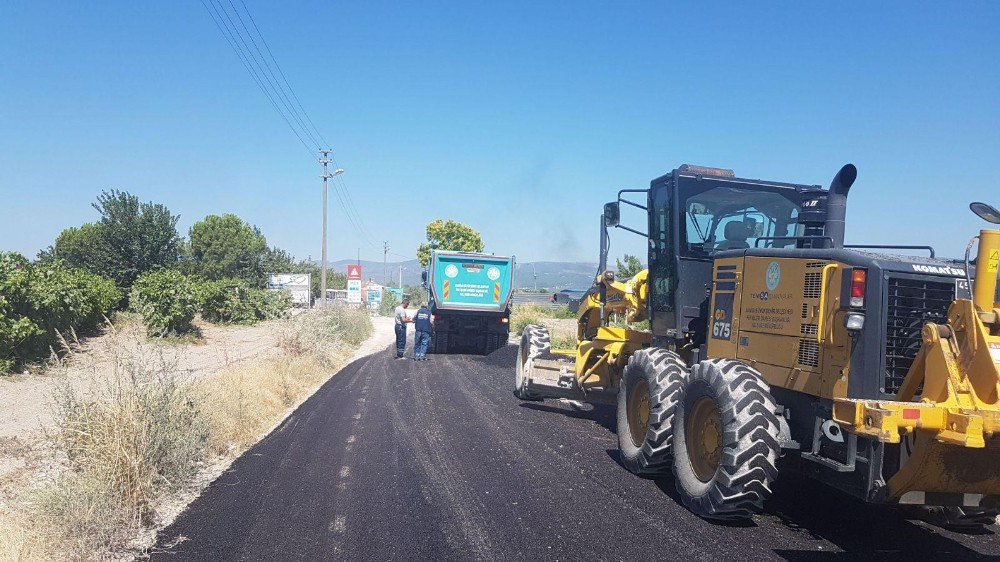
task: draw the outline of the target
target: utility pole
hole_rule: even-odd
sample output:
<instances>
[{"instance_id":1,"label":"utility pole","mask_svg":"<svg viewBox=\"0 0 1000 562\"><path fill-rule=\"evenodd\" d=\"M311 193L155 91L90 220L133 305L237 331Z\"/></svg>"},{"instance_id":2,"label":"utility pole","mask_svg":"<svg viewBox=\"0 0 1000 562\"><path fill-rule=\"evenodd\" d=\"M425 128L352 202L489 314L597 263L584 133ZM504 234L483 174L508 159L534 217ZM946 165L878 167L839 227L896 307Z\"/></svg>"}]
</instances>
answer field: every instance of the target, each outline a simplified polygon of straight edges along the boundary
<instances>
[{"instance_id":1,"label":"utility pole","mask_svg":"<svg viewBox=\"0 0 1000 562\"><path fill-rule=\"evenodd\" d=\"M387 241L384 241L383 244L384 255L383 262L383 283L387 286L389 282L387 274L387 254L390 248Z\"/></svg>"},{"instance_id":2,"label":"utility pole","mask_svg":"<svg viewBox=\"0 0 1000 562\"><path fill-rule=\"evenodd\" d=\"M328 172L328 165L333 161L327 156L333 151L329 149L320 149L321 157L319 161L323 167L323 192L322 233L323 237L322 241L321 274L321 307L326 308L327 304L327 223L328 191L327 180L343 173L344 169L338 169L331 173Z\"/></svg>"},{"instance_id":3,"label":"utility pole","mask_svg":"<svg viewBox=\"0 0 1000 562\"><path fill-rule=\"evenodd\" d=\"M404 268L404 267L400 265L399 268L399 288L401 291L403 286L402 281L402 276Z\"/></svg>"}]
</instances>

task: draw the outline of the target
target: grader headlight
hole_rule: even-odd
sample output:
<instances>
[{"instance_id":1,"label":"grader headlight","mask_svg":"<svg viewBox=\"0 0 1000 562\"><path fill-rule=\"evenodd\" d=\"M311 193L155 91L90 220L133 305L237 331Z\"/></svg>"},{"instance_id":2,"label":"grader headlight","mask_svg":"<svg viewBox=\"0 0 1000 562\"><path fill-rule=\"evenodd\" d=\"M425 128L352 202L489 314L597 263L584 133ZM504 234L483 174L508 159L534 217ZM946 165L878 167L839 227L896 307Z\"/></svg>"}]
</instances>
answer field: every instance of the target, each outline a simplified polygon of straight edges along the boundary
<instances>
[{"instance_id":1,"label":"grader headlight","mask_svg":"<svg viewBox=\"0 0 1000 562\"><path fill-rule=\"evenodd\" d=\"M850 331L859 331L863 329L865 321L865 315L862 313L850 313L845 316L845 328Z\"/></svg>"}]
</instances>

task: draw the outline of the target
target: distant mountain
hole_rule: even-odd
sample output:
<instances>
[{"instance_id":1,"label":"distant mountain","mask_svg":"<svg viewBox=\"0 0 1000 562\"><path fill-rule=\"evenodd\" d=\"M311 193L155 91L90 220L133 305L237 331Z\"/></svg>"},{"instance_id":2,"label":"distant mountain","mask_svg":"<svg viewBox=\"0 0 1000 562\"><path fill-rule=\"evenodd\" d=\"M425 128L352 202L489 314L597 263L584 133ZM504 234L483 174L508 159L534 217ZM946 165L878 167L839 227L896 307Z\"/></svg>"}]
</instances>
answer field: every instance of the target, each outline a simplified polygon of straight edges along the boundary
<instances>
[{"instance_id":1,"label":"distant mountain","mask_svg":"<svg viewBox=\"0 0 1000 562\"><path fill-rule=\"evenodd\" d=\"M515 288L545 288L555 291L567 288L584 290L591 286L597 269L597 263L541 261L537 262L518 262L515 271ZM364 279L370 279L383 284L387 275L392 286L398 286L401 267L403 285L420 285L422 269L416 259L404 261L388 262L384 267L382 262L360 260ZM341 259L329 262L330 271L345 274L348 266L360 263L353 259Z\"/></svg>"},{"instance_id":2,"label":"distant mountain","mask_svg":"<svg viewBox=\"0 0 1000 562\"><path fill-rule=\"evenodd\" d=\"M515 272L515 286L519 288L545 288L555 291L569 288L583 290L589 288L592 284L597 272L597 264L585 262L559 262L542 261L518 263Z\"/></svg>"},{"instance_id":3,"label":"distant mountain","mask_svg":"<svg viewBox=\"0 0 1000 562\"><path fill-rule=\"evenodd\" d=\"M388 262L383 269L383 262L361 260L360 264L362 268L363 279L385 284L388 276L388 284L392 286L398 286L400 275L400 268L402 268L402 280L404 285L419 285L421 281L421 274L422 270L417 259L404 261ZM348 265L355 265L359 263L357 259L343 259L329 262L329 270L346 275Z\"/></svg>"}]
</instances>

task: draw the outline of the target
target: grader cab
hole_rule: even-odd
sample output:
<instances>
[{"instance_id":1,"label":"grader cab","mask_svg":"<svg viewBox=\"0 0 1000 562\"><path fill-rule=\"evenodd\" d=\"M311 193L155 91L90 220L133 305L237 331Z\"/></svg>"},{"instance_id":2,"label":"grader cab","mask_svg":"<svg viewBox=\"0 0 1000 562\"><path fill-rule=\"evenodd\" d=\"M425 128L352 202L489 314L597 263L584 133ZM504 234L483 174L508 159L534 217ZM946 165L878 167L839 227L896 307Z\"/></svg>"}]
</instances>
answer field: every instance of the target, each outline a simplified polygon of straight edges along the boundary
<instances>
[{"instance_id":1,"label":"grader cab","mask_svg":"<svg viewBox=\"0 0 1000 562\"><path fill-rule=\"evenodd\" d=\"M601 271L580 308L576 348L551 349L545 328L529 325L521 337L514 393L524 401L556 397L617 404L620 461L638 474L672 473L682 502L697 515L712 519L746 518L761 510L779 473L792 469L872 503L921 506L950 526L973 526L991 521L1000 506L1000 304L996 293L1000 230L981 230L976 258L970 260L971 240L964 260L939 259L929 246L844 245L847 195L858 173L850 163L839 171L829 188L736 178L731 171L685 165L651 182L649 190L622 190L601 216ZM609 229L618 227L649 239L648 269L623 282L605 270ZM646 213L646 232L620 224L623 203ZM990 223L1000 224L1000 212L976 202L972 211ZM893 250L927 251L928 257L893 254ZM646 201L630 200L640 192ZM649 330L636 326L647 319Z\"/></svg>"}]
</instances>

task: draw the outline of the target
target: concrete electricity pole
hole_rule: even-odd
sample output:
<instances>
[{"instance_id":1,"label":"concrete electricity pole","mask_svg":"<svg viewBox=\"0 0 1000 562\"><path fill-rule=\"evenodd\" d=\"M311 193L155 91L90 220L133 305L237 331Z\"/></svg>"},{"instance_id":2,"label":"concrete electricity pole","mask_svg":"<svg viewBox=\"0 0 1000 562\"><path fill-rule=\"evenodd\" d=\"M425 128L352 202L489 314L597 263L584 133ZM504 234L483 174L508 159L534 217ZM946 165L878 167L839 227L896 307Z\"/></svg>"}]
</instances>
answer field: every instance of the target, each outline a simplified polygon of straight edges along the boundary
<instances>
[{"instance_id":1,"label":"concrete electricity pole","mask_svg":"<svg viewBox=\"0 0 1000 562\"><path fill-rule=\"evenodd\" d=\"M384 241L383 244L384 253L383 266L383 283L388 286L389 281L387 275L387 254L390 248L387 241Z\"/></svg>"},{"instance_id":2,"label":"concrete electricity pole","mask_svg":"<svg viewBox=\"0 0 1000 562\"><path fill-rule=\"evenodd\" d=\"M321 266L321 307L325 308L327 305L327 219L328 193L327 180L343 173L344 169L338 169L331 173L328 172L328 164L333 162L328 156L332 150L328 149L320 149L322 157L319 161L323 167L323 207L322 249Z\"/></svg>"}]
</instances>

